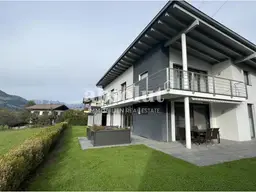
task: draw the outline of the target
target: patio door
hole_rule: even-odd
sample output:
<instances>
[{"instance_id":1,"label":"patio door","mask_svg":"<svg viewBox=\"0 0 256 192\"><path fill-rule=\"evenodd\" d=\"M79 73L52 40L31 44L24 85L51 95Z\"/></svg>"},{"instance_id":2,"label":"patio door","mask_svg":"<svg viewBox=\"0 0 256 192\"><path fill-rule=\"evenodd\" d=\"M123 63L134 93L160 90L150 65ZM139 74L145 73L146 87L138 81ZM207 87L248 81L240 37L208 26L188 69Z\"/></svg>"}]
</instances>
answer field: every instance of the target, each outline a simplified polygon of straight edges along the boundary
<instances>
[{"instance_id":1,"label":"patio door","mask_svg":"<svg viewBox=\"0 0 256 192\"><path fill-rule=\"evenodd\" d=\"M251 138L255 138L255 129L254 125L253 110L253 105L252 104L248 104L248 108L249 122L250 126Z\"/></svg>"},{"instance_id":2,"label":"patio door","mask_svg":"<svg viewBox=\"0 0 256 192\"><path fill-rule=\"evenodd\" d=\"M190 103L190 121L191 127L193 126L197 126L199 130L200 128L201 130L205 129L208 129L210 126L209 121L210 117L209 112L209 105L207 104L202 104ZM185 138L185 120L184 103L179 102L175 102L175 115L176 135L176 139L179 140L184 140Z\"/></svg>"},{"instance_id":3,"label":"patio door","mask_svg":"<svg viewBox=\"0 0 256 192\"><path fill-rule=\"evenodd\" d=\"M198 129L202 129L201 130L210 128L209 119L209 105L205 104L192 104L193 112L193 121L194 121L193 125L198 127Z\"/></svg>"}]
</instances>

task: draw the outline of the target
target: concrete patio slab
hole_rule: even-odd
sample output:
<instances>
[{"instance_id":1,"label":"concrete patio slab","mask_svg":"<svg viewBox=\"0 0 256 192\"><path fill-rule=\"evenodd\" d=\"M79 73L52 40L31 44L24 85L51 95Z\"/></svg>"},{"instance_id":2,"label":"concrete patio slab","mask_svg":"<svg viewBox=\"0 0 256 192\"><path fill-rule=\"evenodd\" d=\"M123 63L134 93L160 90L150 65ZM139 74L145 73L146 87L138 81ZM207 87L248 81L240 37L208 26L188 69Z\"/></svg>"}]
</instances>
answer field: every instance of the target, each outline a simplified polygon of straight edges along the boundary
<instances>
[{"instance_id":1,"label":"concrete patio slab","mask_svg":"<svg viewBox=\"0 0 256 192\"><path fill-rule=\"evenodd\" d=\"M178 158L196 165L199 166L205 166L212 165L225 162L237 160L245 158L251 158L256 157L256 140L249 141L245 142L238 142L225 140L221 140L221 144L203 144L199 145L193 144L191 149L187 149L182 143L178 142L159 142L133 135L133 139L137 143L145 144L147 146Z\"/></svg>"},{"instance_id":2,"label":"concrete patio slab","mask_svg":"<svg viewBox=\"0 0 256 192\"><path fill-rule=\"evenodd\" d=\"M131 144L115 145L94 147L86 137L78 137L80 145L83 150L95 148L118 147L123 146L136 145L143 144L151 148L165 153L188 162L194 164L198 166L206 166L240 159L256 157L256 140L245 142L238 142L225 140L221 140L221 144L210 144L206 145L206 144L197 145L193 144L191 149L187 149L182 143L178 142L160 142L144 138L136 135L132 135L132 140Z\"/></svg>"}]
</instances>

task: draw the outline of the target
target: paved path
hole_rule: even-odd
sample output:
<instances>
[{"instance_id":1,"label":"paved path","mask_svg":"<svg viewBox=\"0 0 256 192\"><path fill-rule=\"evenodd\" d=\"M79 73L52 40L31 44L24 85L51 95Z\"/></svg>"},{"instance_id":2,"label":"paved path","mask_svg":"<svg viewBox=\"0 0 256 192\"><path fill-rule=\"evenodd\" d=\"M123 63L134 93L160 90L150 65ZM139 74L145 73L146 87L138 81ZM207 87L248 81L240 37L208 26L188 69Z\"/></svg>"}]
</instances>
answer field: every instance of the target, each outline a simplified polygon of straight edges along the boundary
<instances>
[{"instance_id":1,"label":"paved path","mask_svg":"<svg viewBox=\"0 0 256 192\"><path fill-rule=\"evenodd\" d=\"M131 144L120 145L97 147L93 147L91 143L87 139L86 137L82 137L78 138L82 149L99 148L134 145L143 144L147 146L156 150L160 151L199 166L206 166L225 162L247 158L256 157L256 140L245 142L237 142L225 140L221 140L221 144L195 145L195 144L192 145L192 149L187 149L182 143L178 142L159 142L133 135Z\"/></svg>"}]
</instances>

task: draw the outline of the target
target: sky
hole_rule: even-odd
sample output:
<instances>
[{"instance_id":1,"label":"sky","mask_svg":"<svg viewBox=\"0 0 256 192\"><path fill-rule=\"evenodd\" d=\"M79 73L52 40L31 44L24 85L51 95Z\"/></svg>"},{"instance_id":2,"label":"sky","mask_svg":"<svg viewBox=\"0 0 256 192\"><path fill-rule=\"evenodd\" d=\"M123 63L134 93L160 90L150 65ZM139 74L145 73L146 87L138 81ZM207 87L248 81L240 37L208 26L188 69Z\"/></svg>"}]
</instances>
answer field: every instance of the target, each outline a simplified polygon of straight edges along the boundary
<instances>
[{"instance_id":1,"label":"sky","mask_svg":"<svg viewBox=\"0 0 256 192\"><path fill-rule=\"evenodd\" d=\"M89 91L94 91L96 95L100 93L96 87L96 83L129 45L160 10L166 3L166 1L79 1L75 2L69 1L25 1L0 1L0 90L13 94L21 96L27 99L35 99L56 100L68 103L81 103L84 96ZM256 25L252 25L256 20L256 1L227 1L224 5L222 1L189 1L193 5L199 9L244 37L256 44Z\"/></svg>"}]
</instances>

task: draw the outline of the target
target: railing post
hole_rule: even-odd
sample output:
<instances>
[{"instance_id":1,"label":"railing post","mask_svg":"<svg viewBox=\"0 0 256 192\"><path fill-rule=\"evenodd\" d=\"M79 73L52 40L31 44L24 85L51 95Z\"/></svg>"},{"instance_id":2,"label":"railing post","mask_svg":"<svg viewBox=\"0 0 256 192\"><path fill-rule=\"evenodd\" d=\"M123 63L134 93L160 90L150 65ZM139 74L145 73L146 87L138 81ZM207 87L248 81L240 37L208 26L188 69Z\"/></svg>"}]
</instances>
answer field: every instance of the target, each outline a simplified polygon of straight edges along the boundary
<instances>
[{"instance_id":1,"label":"railing post","mask_svg":"<svg viewBox=\"0 0 256 192\"><path fill-rule=\"evenodd\" d=\"M191 89L194 94L194 89L195 91L194 86L194 72L191 72Z\"/></svg>"},{"instance_id":2,"label":"railing post","mask_svg":"<svg viewBox=\"0 0 256 192\"><path fill-rule=\"evenodd\" d=\"M215 77L213 75L213 95L215 96L216 95L215 84Z\"/></svg>"},{"instance_id":3,"label":"railing post","mask_svg":"<svg viewBox=\"0 0 256 192\"><path fill-rule=\"evenodd\" d=\"M231 99L233 96L233 90L232 81L230 79L230 87L231 95Z\"/></svg>"},{"instance_id":4,"label":"railing post","mask_svg":"<svg viewBox=\"0 0 256 192\"><path fill-rule=\"evenodd\" d=\"M170 89L170 71L168 67L166 69L166 84L167 88L166 86L168 92Z\"/></svg>"},{"instance_id":5,"label":"railing post","mask_svg":"<svg viewBox=\"0 0 256 192\"><path fill-rule=\"evenodd\" d=\"M148 95L148 75L146 78L146 95Z\"/></svg>"},{"instance_id":6,"label":"railing post","mask_svg":"<svg viewBox=\"0 0 256 192\"><path fill-rule=\"evenodd\" d=\"M133 85L133 100L135 97L135 85Z\"/></svg>"},{"instance_id":7,"label":"railing post","mask_svg":"<svg viewBox=\"0 0 256 192\"><path fill-rule=\"evenodd\" d=\"M244 83L246 94L246 99L248 99L248 87L246 83Z\"/></svg>"}]
</instances>

